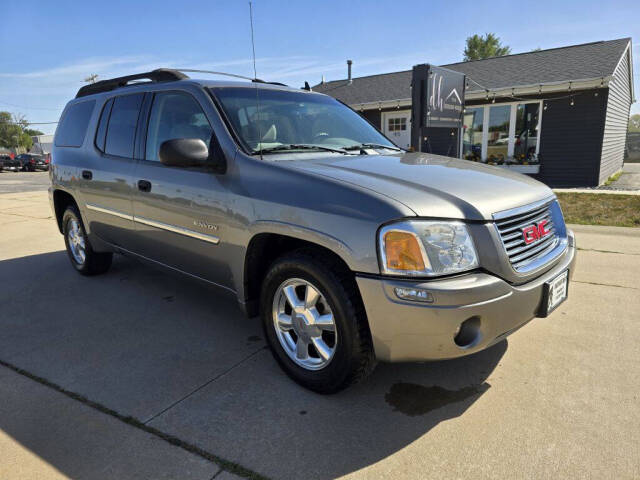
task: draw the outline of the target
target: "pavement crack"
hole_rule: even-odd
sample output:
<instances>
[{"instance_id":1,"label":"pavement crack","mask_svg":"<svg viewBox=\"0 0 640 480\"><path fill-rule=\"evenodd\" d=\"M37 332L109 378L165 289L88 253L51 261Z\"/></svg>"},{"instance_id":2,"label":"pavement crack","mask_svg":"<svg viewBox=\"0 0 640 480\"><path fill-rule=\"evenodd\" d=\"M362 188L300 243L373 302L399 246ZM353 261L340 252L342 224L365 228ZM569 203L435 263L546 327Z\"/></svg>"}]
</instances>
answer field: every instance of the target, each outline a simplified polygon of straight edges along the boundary
<instances>
[{"instance_id":1,"label":"pavement crack","mask_svg":"<svg viewBox=\"0 0 640 480\"><path fill-rule=\"evenodd\" d=\"M579 248L576 250L583 251L587 251L601 253L619 254L623 255L627 255L640 256L640 253L632 253L613 251L595 249Z\"/></svg>"},{"instance_id":2,"label":"pavement crack","mask_svg":"<svg viewBox=\"0 0 640 480\"><path fill-rule=\"evenodd\" d=\"M579 283L592 285L601 286L612 287L619 288L636 290L640 290L640 288L627 286L612 284L601 283L595 282L581 281L577 280L573 280L574 283Z\"/></svg>"},{"instance_id":3,"label":"pavement crack","mask_svg":"<svg viewBox=\"0 0 640 480\"><path fill-rule=\"evenodd\" d=\"M264 346L250 354L246 357L237 362L216 376L208 380L204 383L196 388L192 391L174 402L159 412L155 414L143 422L146 426L155 419L191 396L210 384L224 376L268 347Z\"/></svg>"},{"instance_id":4,"label":"pavement crack","mask_svg":"<svg viewBox=\"0 0 640 480\"><path fill-rule=\"evenodd\" d=\"M11 213L6 211L0 211L0 214L4 215L15 216L23 218L31 219L44 220L48 220L53 218L53 216L43 217L33 216L22 214L15 213Z\"/></svg>"},{"instance_id":5,"label":"pavement crack","mask_svg":"<svg viewBox=\"0 0 640 480\"><path fill-rule=\"evenodd\" d=\"M224 472L226 471L222 469L221 469L212 476L210 480L213 480L219 476Z\"/></svg>"},{"instance_id":6,"label":"pavement crack","mask_svg":"<svg viewBox=\"0 0 640 480\"><path fill-rule=\"evenodd\" d=\"M215 464L224 471L253 480L269 480L265 476L205 450L193 444L148 425L134 417L120 413L98 402L91 400L80 394L66 389L61 386L10 363L0 358L0 364L16 373L54 390L97 411L110 416L131 426L154 436L174 446L205 459ZM256 351L246 359L256 354Z\"/></svg>"}]
</instances>

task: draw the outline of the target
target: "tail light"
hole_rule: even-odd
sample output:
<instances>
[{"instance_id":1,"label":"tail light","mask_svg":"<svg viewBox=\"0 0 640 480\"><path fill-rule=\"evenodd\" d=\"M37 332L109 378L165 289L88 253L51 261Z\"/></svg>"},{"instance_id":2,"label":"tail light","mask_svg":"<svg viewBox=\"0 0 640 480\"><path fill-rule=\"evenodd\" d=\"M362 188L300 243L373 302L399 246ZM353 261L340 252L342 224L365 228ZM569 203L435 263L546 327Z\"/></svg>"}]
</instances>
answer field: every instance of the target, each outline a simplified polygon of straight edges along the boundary
<instances>
[{"instance_id":1,"label":"tail light","mask_svg":"<svg viewBox=\"0 0 640 480\"><path fill-rule=\"evenodd\" d=\"M36 159L31 158L29 162L30 164L34 164L36 163L35 160Z\"/></svg>"}]
</instances>

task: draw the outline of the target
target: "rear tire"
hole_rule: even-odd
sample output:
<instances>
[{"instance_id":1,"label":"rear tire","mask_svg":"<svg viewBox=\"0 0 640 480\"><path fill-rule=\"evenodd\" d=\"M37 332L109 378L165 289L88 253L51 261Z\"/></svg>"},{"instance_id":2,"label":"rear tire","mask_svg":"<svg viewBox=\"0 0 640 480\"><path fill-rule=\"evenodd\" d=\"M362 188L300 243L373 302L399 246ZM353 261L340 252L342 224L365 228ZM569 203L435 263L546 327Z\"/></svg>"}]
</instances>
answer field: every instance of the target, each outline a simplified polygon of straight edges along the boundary
<instances>
[{"instance_id":1,"label":"rear tire","mask_svg":"<svg viewBox=\"0 0 640 480\"><path fill-rule=\"evenodd\" d=\"M64 238L67 252L72 265L80 274L89 276L101 274L105 272L110 268L112 261L113 253L109 252L102 253L94 251L88 238L85 231L80 214L76 206L70 205L65 210L62 221Z\"/></svg>"},{"instance_id":2,"label":"rear tire","mask_svg":"<svg viewBox=\"0 0 640 480\"><path fill-rule=\"evenodd\" d=\"M365 378L375 368L375 360L369 328L361 298L351 272L347 270L341 262L329 255L310 249L302 249L280 257L272 264L263 282L260 305L263 329L274 358L289 377L306 388L322 394L335 393ZM297 345L300 341L308 344L306 349ZM310 287L312 295L305 293ZM292 307L293 303L297 303L297 310ZM289 287L288 295L283 292ZM324 317L321 324L319 316Z\"/></svg>"}]
</instances>

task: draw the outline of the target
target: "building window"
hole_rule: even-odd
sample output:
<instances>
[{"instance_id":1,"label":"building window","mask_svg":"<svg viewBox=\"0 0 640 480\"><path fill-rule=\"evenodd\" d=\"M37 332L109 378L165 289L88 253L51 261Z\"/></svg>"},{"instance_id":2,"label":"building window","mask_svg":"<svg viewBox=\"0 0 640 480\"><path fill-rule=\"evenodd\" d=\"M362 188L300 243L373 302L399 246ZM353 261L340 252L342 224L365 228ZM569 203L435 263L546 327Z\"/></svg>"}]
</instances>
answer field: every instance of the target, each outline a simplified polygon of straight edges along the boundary
<instances>
[{"instance_id":1,"label":"building window","mask_svg":"<svg viewBox=\"0 0 640 480\"><path fill-rule=\"evenodd\" d=\"M541 110L542 100L485 105L465 108L461 152L464 159L496 165L511 166L527 173L536 173L539 168L538 152L540 140Z\"/></svg>"},{"instance_id":2,"label":"building window","mask_svg":"<svg viewBox=\"0 0 640 480\"><path fill-rule=\"evenodd\" d=\"M484 110L483 106L476 108L469 108L465 109L463 127L463 146L462 150L464 159L476 161L480 161L482 158L483 121Z\"/></svg>"},{"instance_id":3,"label":"building window","mask_svg":"<svg viewBox=\"0 0 640 480\"><path fill-rule=\"evenodd\" d=\"M538 128L540 103L527 103L516 105L516 123L514 145L514 156L515 163L537 163Z\"/></svg>"},{"instance_id":4,"label":"building window","mask_svg":"<svg viewBox=\"0 0 640 480\"><path fill-rule=\"evenodd\" d=\"M506 163L508 156L509 138L511 107L508 105L496 105L489 107L489 120L487 144L487 163L494 164L502 164Z\"/></svg>"},{"instance_id":5,"label":"building window","mask_svg":"<svg viewBox=\"0 0 640 480\"><path fill-rule=\"evenodd\" d=\"M406 117L398 117L394 118L389 118L388 123L388 131L392 132L397 131L406 131L407 127L407 121Z\"/></svg>"}]
</instances>

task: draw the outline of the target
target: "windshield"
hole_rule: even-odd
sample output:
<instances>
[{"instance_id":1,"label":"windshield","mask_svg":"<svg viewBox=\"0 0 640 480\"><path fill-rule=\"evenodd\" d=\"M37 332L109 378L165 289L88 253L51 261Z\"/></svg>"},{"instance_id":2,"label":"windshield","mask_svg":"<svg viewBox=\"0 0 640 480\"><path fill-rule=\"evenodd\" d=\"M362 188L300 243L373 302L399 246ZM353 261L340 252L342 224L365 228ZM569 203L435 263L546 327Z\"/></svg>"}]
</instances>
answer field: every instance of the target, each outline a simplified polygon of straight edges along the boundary
<instances>
[{"instance_id":1,"label":"windshield","mask_svg":"<svg viewBox=\"0 0 640 480\"><path fill-rule=\"evenodd\" d=\"M398 149L394 145L354 111L330 97L313 93L265 89L259 89L243 87L220 87L211 89L216 97L242 143L251 153L282 153L317 150L347 153L348 150L364 147Z\"/></svg>"}]
</instances>

